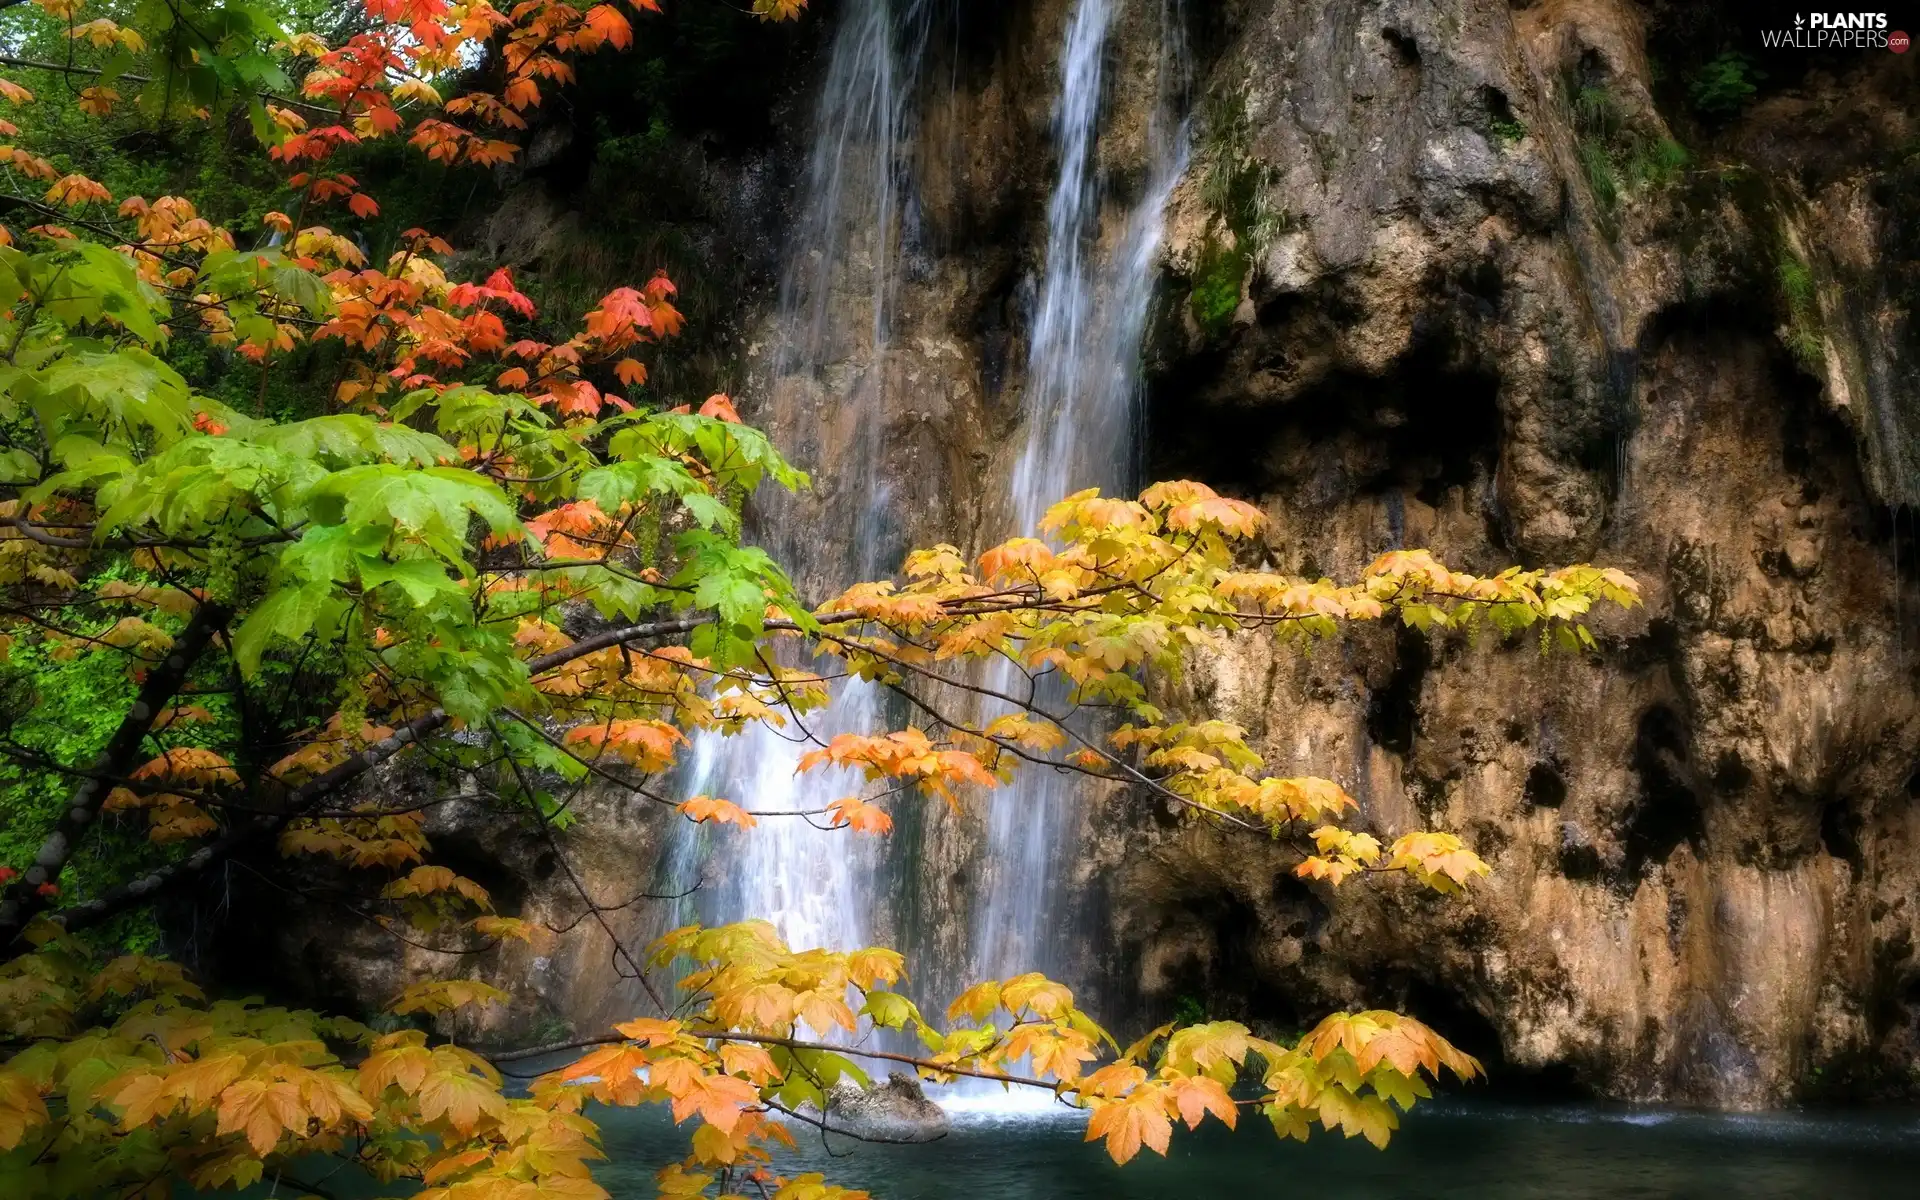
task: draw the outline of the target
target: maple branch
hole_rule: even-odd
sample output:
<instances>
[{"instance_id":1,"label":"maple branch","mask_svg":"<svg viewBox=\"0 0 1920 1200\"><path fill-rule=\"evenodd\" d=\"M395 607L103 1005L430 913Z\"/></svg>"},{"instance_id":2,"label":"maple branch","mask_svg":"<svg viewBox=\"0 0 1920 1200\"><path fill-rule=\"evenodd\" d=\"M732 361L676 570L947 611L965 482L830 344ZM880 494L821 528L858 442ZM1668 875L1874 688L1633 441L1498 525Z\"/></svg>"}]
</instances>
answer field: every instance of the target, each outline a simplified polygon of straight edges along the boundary
<instances>
[{"instance_id":1,"label":"maple branch","mask_svg":"<svg viewBox=\"0 0 1920 1200\"><path fill-rule=\"evenodd\" d=\"M862 1049L841 1045L778 1036L695 1028L684 1031L689 1035L716 1041L731 1041L782 1047L792 1050L824 1051L853 1057L896 1062L947 1075L957 1075L1056 1091L1059 1085L1042 1079L999 1072L971 1069L895 1052ZM591 1038L552 1043L518 1050L484 1055L492 1063L510 1062L573 1050L631 1041L618 1033Z\"/></svg>"},{"instance_id":2,"label":"maple branch","mask_svg":"<svg viewBox=\"0 0 1920 1200\"><path fill-rule=\"evenodd\" d=\"M1265 835L1270 831L1229 813L1199 803L1172 790L1068 726L1063 718L1047 712L1034 702L1022 700L992 688L951 678L877 650L866 650L871 655L942 684L998 700L1046 719L1085 751L1101 758L1118 771L1118 775L1095 771L1067 762L1040 757L1024 751L1012 740L994 736L940 713L923 697L904 687L888 684L889 688L945 725L987 740L1009 753L1027 762L1116 782L1138 783L1167 800L1248 831Z\"/></svg>"},{"instance_id":3,"label":"maple branch","mask_svg":"<svg viewBox=\"0 0 1920 1200\"><path fill-rule=\"evenodd\" d=\"M766 1107L818 1128L823 1133L834 1133L854 1140L876 1144L901 1145L918 1145L931 1143L947 1136L947 1130L943 1129L931 1137L922 1138L904 1137L889 1137L868 1133L862 1133L846 1128L829 1124L823 1117L818 1117L763 1097L760 1103ZM835 1154L829 1146L828 1153Z\"/></svg>"},{"instance_id":4,"label":"maple branch","mask_svg":"<svg viewBox=\"0 0 1920 1200\"><path fill-rule=\"evenodd\" d=\"M188 259L165 253L155 247L154 243L127 236L102 223L78 217L66 210L16 193L8 193L0 198L13 206L29 209L61 225L81 228L121 242L128 243L130 249L151 255L155 259L197 270L197 265ZM201 308L216 307L208 304L193 305Z\"/></svg>"},{"instance_id":5,"label":"maple branch","mask_svg":"<svg viewBox=\"0 0 1920 1200\"><path fill-rule=\"evenodd\" d=\"M103 73L101 69L71 63L63 64L0 54L0 65L49 71L56 74L98 77ZM332 110L295 98L261 90L259 94L285 106L302 108L312 112L332 115ZM151 83L154 77L132 72L119 73L116 78L138 83ZM27 0L0 0L0 12L23 2Z\"/></svg>"},{"instance_id":6,"label":"maple branch","mask_svg":"<svg viewBox=\"0 0 1920 1200\"><path fill-rule=\"evenodd\" d=\"M160 661L160 658L150 658L135 651L130 647L117 645L102 638L77 632L45 619L32 611L3 605L0 611L12 618L37 627L70 641L83 643L99 651L121 654L137 663L150 664Z\"/></svg>"},{"instance_id":7,"label":"maple branch","mask_svg":"<svg viewBox=\"0 0 1920 1200\"><path fill-rule=\"evenodd\" d=\"M590 760L583 757L521 713L508 709L503 713L519 723L558 752L567 756L580 765L592 776L618 787L632 792L653 803L678 810L678 803L642 785L621 778L611 771L598 765L598 759Z\"/></svg>"},{"instance_id":8,"label":"maple branch","mask_svg":"<svg viewBox=\"0 0 1920 1200\"><path fill-rule=\"evenodd\" d=\"M656 900L675 901L684 899L697 893L705 884L701 881L682 891L675 893L658 893L650 891L641 891L622 903L616 904L602 904L587 897L588 909L564 925L556 925L551 922L542 922L547 929L556 934L565 934L582 923L590 916L599 913L620 911L631 907L643 900Z\"/></svg>"},{"instance_id":9,"label":"maple branch","mask_svg":"<svg viewBox=\"0 0 1920 1200\"><path fill-rule=\"evenodd\" d=\"M67 549L112 550L169 549L205 550L212 544L208 540L108 538L96 540L62 537L45 533L48 528L92 530L95 526L79 524L34 522L23 516L0 516L0 524L13 527L32 540L51 547ZM250 547L295 540L294 533L301 526L297 526L277 534L258 535L240 540L239 546Z\"/></svg>"},{"instance_id":10,"label":"maple branch","mask_svg":"<svg viewBox=\"0 0 1920 1200\"><path fill-rule=\"evenodd\" d=\"M88 901L70 906L48 915L70 932L96 925L123 910L145 902L161 889L195 876L237 848L307 812L316 802L444 725L449 716L437 708L406 723L390 735L291 792L282 811L235 826L224 836L197 848L185 858L163 866ZM0 962L11 954L0 953Z\"/></svg>"},{"instance_id":11,"label":"maple branch","mask_svg":"<svg viewBox=\"0 0 1920 1200\"><path fill-rule=\"evenodd\" d=\"M57 760L0 733L0 751L13 760L52 773L78 780L91 781L130 792L137 796L174 795L200 805L256 814L265 813L263 809L235 803L208 792L159 779L141 779L83 768L68 767Z\"/></svg>"},{"instance_id":12,"label":"maple branch","mask_svg":"<svg viewBox=\"0 0 1920 1200\"><path fill-rule=\"evenodd\" d=\"M149 674L118 728L96 758L92 769L99 775L120 776L130 773L156 718L184 682L188 673L232 614L227 605L211 602L199 606L166 657ZM54 884L74 852L86 827L95 819L110 788L102 778L88 778L77 786L65 809L43 841L32 865L0 897L0 945L12 946L30 919L43 908L50 893L41 890Z\"/></svg>"},{"instance_id":13,"label":"maple branch","mask_svg":"<svg viewBox=\"0 0 1920 1200\"><path fill-rule=\"evenodd\" d=\"M93 548L93 544L90 540L61 537L44 533L36 523L19 516L10 516L5 519L7 524L18 530L29 539L50 547L60 548L87 549Z\"/></svg>"},{"instance_id":14,"label":"maple branch","mask_svg":"<svg viewBox=\"0 0 1920 1200\"><path fill-rule=\"evenodd\" d=\"M324 887L289 887L242 860L235 864L283 895L300 898L316 898L322 903L331 905L372 926L395 941L425 952L456 957L465 957L484 953L498 946L503 939L499 937L486 938L478 945L467 947L436 946L407 937L397 929L392 921L358 907L349 900L338 898L338 893L350 894L341 889Z\"/></svg>"},{"instance_id":15,"label":"maple branch","mask_svg":"<svg viewBox=\"0 0 1920 1200\"><path fill-rule=\"evenodd\" d=\"M158 891L196 876L238 848L307 813L320 800L443 727L450 718L445 710L437 707L397 728L395 732L290 792L280 812L235 826L226 835L199 847L184 858L158 868L87 901L62 908L49 916L71 932L96 925L121 911L148 902ZM530 661L529 675L537 675L620 642L688 632L716 619L709 614L613 630ZM23 951L15 929L0 923L0 963ZM31 892L24 877L13 888ZM784 627L798 629L794 622L779 622Z\"/></svg>"},{"instance_id":16,"label":"maple branch","mask_svg":"<svg viewBox=\"0 0 1920 1200\"><path fill-rule=\"evenodd\" d=\"M599 764L597 754L595 759L587 759L522 714L509 709L503 713L518 722L558 752L578 763L589 775L636 794L647 801L679 811L679 803L640 784L624 778ZM811 821L812 817L826 815L832 811L831 806L811 809L766 810L760 809L745 810L752 817L804 817L815 828L827 830L844 826L824 826ZM908 790L911 785L902 784L866 798L868 804L898 795ZM825 745L818 738L811 736L807 739L786 739L792 741L809 740L818 745Z\"/></svg>"},{"instance_id":17,"label":"maple branch","mask_svg":"<svg viewBox=\"0 0 1920 1200\"><path fill-rule=\"evenodd\" d=\"M632 973L630 977L638 982L659 1011L666 1013L670 1010L663 996L605 917L587 894L584 884L572 867L563 849L554 837L550 818L540 812L540 830L556 862L583 901L587 903L596 923L608 938L617 958L624 960ZM509 755L505 761L531 805L535 791L525 778L518 760Z\"/></svg>"},{"instance_id":18,"label":"maple branch","mask_svg":"<svg viewBox=\"0 0 1920 1200\"><path fill-rule=\"evenodd\" d=\"M49 916L71 932L97 925L121 911L147 902L159 891L197 875L238 848L304 815L321 799L443 727L451 717L438 706L291 792L281 812L239 825L220 838L199 847L184 858L158 868L87 901L62 908ZM697 614L686 617L621 627L586 638L527 662L530 679L599 651L635 641L687 633L718 620L714 614ZM1022 601L982 606L963 615L1041 607L1049 603L1043 595L1029 595ZM0 925L0 963L22 952L17 928ZM858 611L842 611L814 618L822 627L866 619ZM807 632L799 621L780 619L764 622L767 631ZM1131 778L1153 787L1153 781L1122 765ZM27 892L24 879L13 887Z\"/></svg>"}]
</instances>

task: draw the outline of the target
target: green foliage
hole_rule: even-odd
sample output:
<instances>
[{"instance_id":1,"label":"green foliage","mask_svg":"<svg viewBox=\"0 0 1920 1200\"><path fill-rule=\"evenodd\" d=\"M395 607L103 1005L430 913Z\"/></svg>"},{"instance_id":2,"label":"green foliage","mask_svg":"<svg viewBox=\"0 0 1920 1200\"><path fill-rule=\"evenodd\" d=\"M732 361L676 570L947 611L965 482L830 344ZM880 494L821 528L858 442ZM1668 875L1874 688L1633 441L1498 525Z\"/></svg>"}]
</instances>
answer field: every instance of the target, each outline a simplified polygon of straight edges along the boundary
<instances>
[{"instance_id":1,"label":"green foliage","mask_svg":"<svg viewBox=\"0 0 1920 1200\"><path fill-rule=\"evenodd\" d=\"M1515 117L1508 115L1503 117L1494 117L1489 124L1489 133L1496 145L1503 147L1517 144L1527 136L1526 126Z\"/></svg>"},{"instance_id":2,"label":"green foliage","mask_svg":"<svg viewBox=\"0 0 1920 1200\"><path fill-rule=\"evenodd\" d=\"M1641 140L1628 160L1626 173L1633 186L1660 187L1671 183L1678 178L1691 162L1691 156L1681 144L1669 137Z\"/></svg>"},{"instance_id":3,"label":"green foliage","mask_svg":"<svg viewBox=\"0 0 1920 1200\"><path fill-rule=\"evenodd\" d=\"M1816 282L1810 267L1783 241L1778 254L1775 273L1781 302L1787 317L1783 335L1789 350L1804 369L1817 373L1824 366L1825 356Z\"/></svg>"},{"instance_id":4,"label":"green foliage","mask_svg":"<svg viewBox=\"0 0 1920 1200\"><path fill-rule=\"evenodd\" d=\"M34 147L63 174L78 171L102 182L117 195L193 194L205 197L208 217L254 228L281 186L279 173L262 159L243 104L231 109L234 100L256 86L290 87L284 73L247 57L245 66L214 66L219 56L208 55L204 71L188 66L173 82L163 76L145 84L125 77L128 72L153 73L154 63L171 62L176 52L190 60L194 29L224 31L214 37L234 47L257 36L272 39L290 12L263 5L227 3L166 5L148 0L119 0L88 8L87 17L113 19L142 33L148 48L137 64L127 48L68 37L69 22L28 3L8 8L0 17L12 53L23 59L99 71L91 82L121 94L111 113L95 116L71 102L27 105L7 114L21 130L18 140ZM38 94L73 97L81 85L54 71L26 68L15 75ZM189 102L219 107L231 117L210 129L185 117Z\"/></svg>"},{"instance_id":5,"label":"green foliage","mask_svg":"<svg viewBox=\"0 0 1920 1200\"><path fill-rule=\"evenodd\" d=\"M74 790L77 779L62 768L93 763L120 722L137 691L132 674L140 649L114 646L120 614L99 607L65 624L72 636L15 643L0 661L0 859L0 863L29 862ZM174 855L149 843L143 826L112 813L77 852L60 884L63 897L84 901ZM180 703L192 707L196 717L171 726L162 741L170 746L232 743L239 731L233 699L213 676L203 674ZM159 935L150 913L138 909L98 934L104 942L137 950L152 948ZM90 588L151 582L121 560L86 582ZM164 634L177 632L182 623L176 616L154 613L149 622Z\"/></svg>"},{"instance_id":6,"label":"green foliage","mask_svg":"<svg viewBox=\"0 0 1920 1200\"><path fill-rule=\"evenodd\" d=\"M1617 99L1608 88L1595 85L1583 85L1572 91L1572 105L1577 133L1584 137L1608 140L1619 136L1626 127L1626 119Z\"/></svg>"},{"instance_id":7,"label":"green foliage","mask_svg":"<svg viewBox=\"0 0 1920 1200\"><path fill-rule=\"evenodd\" d=\"M1252 127L1243 94L1231 93L1215 98L1207 109L1205 162L1201 183L1202 200L1233 234L1251 257L1258 257L1278 237L1292 228L1292 216L1277 203L1279 171L1256 156L1251 145Z\"/></svg>"},{"instance_id":8,"label":"green foliage","mask_svg":"<svg viewBox=\"0 0 1920 1200\"><path fill-rule=\"evenodd\" d=\"M75 784L70 776L30 765L42 759L61 764L89 762L101 751L133 698L134 686L110 654L85 654L65 662L54 661L41 646L17 647L0 670L0 717L5 717L10 754L0 758L0 863L30 862ZM85 898L120 880L147 859L142 831L110 828L77 855L62 886L76 898ZM100 633L106 626L95 622L92 633Z\"/></svg>"},{"instance_id":9,"label":"green foliage","mask_svg":"<svg viewBox=\"0 0 1920 1200\"><path fill-rule=\"evenodd\" d=\"M1582 139L1577 144L1576 151L1596 208L1603 218L1611 218L1618 208L1621 191L1612 156L1605 145L1596 141Z\"/></svg>"},{"instance_id":10,"label":"green foliage","mask_svg":"<svg viewBox=\"0 0 1920 1200\"><path fill-rule=\"evenodd\" d=\"M1705 62L1693 72L1688 82L1688 102L1694 110L1705 116L1720 118L1731 116L1746 107L1758 92L1757 84L1767 76L1748 55L1735 51L1729 51Z\"/></svg>"},{"instance_id":11,"label":"green foliage","mask_svg":"<svg viewBox=\"0 0 1920 1200\"><path fill-rule=\"evenodd\" d=\"M1600 226L1610 239L1618 234L1620 213L1624 204L1637 195L1665 188L1680 179L1691 159L1686 149L1670 137L1650 131L1631 121L1612 92L1603 86L1575 86L1570 80L1566 85L1576 133L1576 152Z\"/></svg>"},{"instance_id":12,"label":"green foliage","mask_svg":"<svg viewBox=\"0 0 1920 1200\"><path fill-rule=\"evenodd\" d=\"M1200 195L1215 218L1190 279L1189 312L1206 337L1218 337L1226 331L1242 299L1245 282L1259 256L1292 226L1292 218L1277 202L1278 171L1255 155L1245 96L1235 91L1216 96L1207 106Z\"/></svg>"},{"instance_id":13,"label":"green foliage","mask_svg":"<svg viewBox=\"0 0 1920 1200\"><path fill-rule=\"evenodd\" d=\"M1193 319L1208 336L1216 337L1225 332L1241 302L1243 285L1252 264L1249 255L1236 245L1230 246L1218 240L1209 240L1203 249L1194 273L1189 304Z\"/></svg>"}]
</instances>

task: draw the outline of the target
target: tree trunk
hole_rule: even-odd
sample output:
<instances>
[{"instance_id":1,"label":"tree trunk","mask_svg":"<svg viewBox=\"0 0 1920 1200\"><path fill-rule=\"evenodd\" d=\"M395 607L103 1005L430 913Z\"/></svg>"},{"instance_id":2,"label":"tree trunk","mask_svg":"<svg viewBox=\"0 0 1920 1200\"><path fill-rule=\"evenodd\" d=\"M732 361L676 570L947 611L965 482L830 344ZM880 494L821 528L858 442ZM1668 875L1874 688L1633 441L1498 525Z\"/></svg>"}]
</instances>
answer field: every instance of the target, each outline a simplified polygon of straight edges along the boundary
<instances>
[{"instance_id":1,"label":"tree trunk","mask_svg":"<svg viewBox=\"0 0 1920 1200\"><path fill-rule=\"evenodd\" d=\"M91 776L80 783L52 831L46 837L32 865L0 897L0 949L11 949L32 917L47 905L48 895L41 889L56 882L88 825L96 818L114 779L126 777L141 762L144 741L160 711L169 704L216 633L231 617L231 609L218 603L202 603L159 665L150 671L125 718L90 767Z\"/></svg>"}]
</instances>

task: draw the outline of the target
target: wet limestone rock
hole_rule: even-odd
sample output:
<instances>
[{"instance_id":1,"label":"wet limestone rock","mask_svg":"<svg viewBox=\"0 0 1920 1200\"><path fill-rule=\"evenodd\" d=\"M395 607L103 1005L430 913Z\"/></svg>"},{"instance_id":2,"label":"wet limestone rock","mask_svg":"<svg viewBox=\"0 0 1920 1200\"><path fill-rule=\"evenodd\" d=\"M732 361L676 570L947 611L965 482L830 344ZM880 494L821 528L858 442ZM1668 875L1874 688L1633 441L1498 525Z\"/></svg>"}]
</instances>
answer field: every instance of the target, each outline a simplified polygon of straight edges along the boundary
<instances>
[{"instance_id":1,"label":"wet limestone rock","mask_svg":"<svg viewBox=\"0 0 1920 1200\"><path fill-rule=\"evenodd\" d=\"M878 1140L920 1142L931 1141L945 1135L950 1130L950 1118L942 1107L927 1099L917 1077L895 1070L886 1081L864 1089L851 1079L842 1075L829 1092L826 1116L829 1126L857 1137Z\"/></svg>"},{"instance_id":2,"label":"wet limestone rock","mask_svg":"<svg viewBox=\"0 0 1920 1200\"><path fill-rule=\"evenodd\" d=\"M1143 1018L1184 999L1285 1030L1342 1006L1410 1007L1496 1062L1498 1072L1627 1099L1752 1108L1819 1094L1912 1095L1920 1086L1920 967L1914 963L1920 659L1912 532L1898 508L1920 477L1904 468L1920 387L1910 321L1886 255L1915 235L1893 149L1913 137L1913 79L1866 58L1842 76L1818 72L1693 147L1690 167L1663 176L1633 155L1670 154L1645 49L1659 9L1606 0L1423 5L1240 3L1201 84L1210 112L1169 222L1169 264L1192 292L1156 345L1151 474L1198 477L1261 503L1273 522L1261 554L1285 572L1351 576L1385 548L1424 545L1464 570L1587 559L1627 569L1646 587L1646 609L1601 625L1604 653L1589 662L1379 630L1309 652L1247 640L1201 662L1176 699L1257 730L1273 770L1333 776L1361 801L1364 822L1384 835L1424 826L1461 833L1496 867L1469 903L1447 902L1400 886L1312 888L1292 876L1290 855L1137 808L1109 809L1086 854L1109 920L1106 971L1137 988ZM1237 306L1199 304L1224 253L1239 256Z\"/></svg>"}]
</instances>

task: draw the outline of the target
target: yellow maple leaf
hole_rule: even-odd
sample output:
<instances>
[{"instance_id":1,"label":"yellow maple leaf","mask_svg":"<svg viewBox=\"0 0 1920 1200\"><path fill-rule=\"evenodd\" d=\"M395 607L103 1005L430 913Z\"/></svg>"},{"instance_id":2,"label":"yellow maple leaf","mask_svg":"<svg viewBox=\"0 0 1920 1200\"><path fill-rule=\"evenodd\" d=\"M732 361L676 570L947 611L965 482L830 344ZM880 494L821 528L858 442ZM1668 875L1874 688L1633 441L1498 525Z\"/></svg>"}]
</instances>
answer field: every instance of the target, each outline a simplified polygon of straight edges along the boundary
<instances>
[{"instance_id":1,"label":"yellow maple leaf","mask_svg":"<svg viewBox=\"0 0 1920 1200\"><path fill-rule=\"evenodd\" d=\"M496 1087L480 1077L461 1071L440 1070L429 1073L415 1097L422 1117L429 1122L443 1119L461 1135L472 1134L483 1117L496 1117L505 1111L506 1102Z\"/></svg>"},{"instance_id":2,"label":"yellow maple leaf","mask_svg":"<svg viewBox=\"0 0 1920 1200\"><path fill-rule=\"evenodd\" d=\"M16 1072L0 1069L0 1151L10 1151L19 1145L28 1131L47 1123L50 1118L38 1090L28 1078Z\"/></svg>"},{"instance_id":3,"label":"yellow maple leaf","mask_svg":"<svg viewBox=\"0 0 1920 1200\"><path fill-rule=\"evenodd\" d=\"M1171 1125L1166 1109L1165 1088L1152 1084L1143 1084L1124 1098L1096 1103L1084 1140L1091 1141L1105 1137L1108 1152L1115 1162L1123 1165L1137 1154L1142 1144L1164 1156L1170 1139Z\"/></svg>"}]
</instances>

